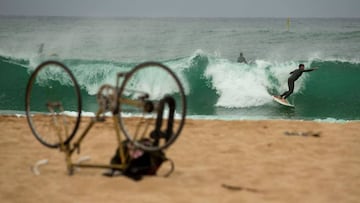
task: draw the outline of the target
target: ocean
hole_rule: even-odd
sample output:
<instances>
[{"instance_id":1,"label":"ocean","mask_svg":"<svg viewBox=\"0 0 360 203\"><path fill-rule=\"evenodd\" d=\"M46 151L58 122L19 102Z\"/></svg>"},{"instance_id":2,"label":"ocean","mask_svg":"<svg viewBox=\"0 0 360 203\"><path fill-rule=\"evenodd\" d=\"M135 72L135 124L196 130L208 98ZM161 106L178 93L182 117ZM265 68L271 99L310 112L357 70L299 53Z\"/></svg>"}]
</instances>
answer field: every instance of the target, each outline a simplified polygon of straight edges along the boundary
<instances>
[{"instance_id":1,"label":"ocean","mask_svg":"<svg viewBox=\"0 0 360 203\"><path fill-rule=\"evenodd\" d=\"M185 89L187 101L187 114L189 118L200 119L255 119L286 119L332 121L360 120L360 90L356 88L360 83L360 19L330 18L292 18L289 25L286 18L128 18L52 17L18 17L0 16L0 114L24 114L25 89L30 75L41 62L52 59L66 64L74 74L81 88L84 112L94 112L98 109L95 96L99 87L103 84L115 84L116 73L130 70L136 65L146 61L157 61L169 67L177 74ZM288 99L296 108L284 107L274 102L269 94L280 94L287 90L287 79L291 71L297 68L299 63L304 63L306 68L319 67L316 71L305 73L295 82L295 91ZM243 64L235 62L241 51L249 63ZM68 91L65 83L56 88Z\"/></svg>"}]
</instances>

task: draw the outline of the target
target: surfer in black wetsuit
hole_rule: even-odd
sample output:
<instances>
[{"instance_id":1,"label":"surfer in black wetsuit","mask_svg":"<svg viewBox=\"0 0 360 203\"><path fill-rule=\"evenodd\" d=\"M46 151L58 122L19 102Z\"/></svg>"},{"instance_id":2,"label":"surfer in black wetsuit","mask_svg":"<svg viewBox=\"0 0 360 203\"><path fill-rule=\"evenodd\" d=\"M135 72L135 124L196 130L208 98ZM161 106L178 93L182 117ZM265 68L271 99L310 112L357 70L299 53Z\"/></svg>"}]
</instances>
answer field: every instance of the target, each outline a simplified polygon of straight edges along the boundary
<instances>
[{"instance_id":1,"label":"surfer in black wetsuit","mask_svg":"<svg viewBox=\"0 0 360 203\"><path fill-rule=\"evenodd\" d=\"M240 53L240 54L237 60L238 63L243 63L247 64L247 62L244 56L243 57L243 53Z\"/></svg>"},{"instance_id":2,"label":"surfer in black wetsuit","mask_svg":"<svg viewBox=\"0 0 360 203\"><path fill-rule=\"evenodd\" d=\"M309 72L317 69L318 68L313 68L305 70L304 68L305 68L304 64L299 64L299 68L294 70L295 71L290 72L291 76L288 79L288 86L289 90L285 92L281 95L280 94L280 98L284 100L292 94L294 89L294 82L301 76L303 72Z\"/></svg>"}]
</instances>

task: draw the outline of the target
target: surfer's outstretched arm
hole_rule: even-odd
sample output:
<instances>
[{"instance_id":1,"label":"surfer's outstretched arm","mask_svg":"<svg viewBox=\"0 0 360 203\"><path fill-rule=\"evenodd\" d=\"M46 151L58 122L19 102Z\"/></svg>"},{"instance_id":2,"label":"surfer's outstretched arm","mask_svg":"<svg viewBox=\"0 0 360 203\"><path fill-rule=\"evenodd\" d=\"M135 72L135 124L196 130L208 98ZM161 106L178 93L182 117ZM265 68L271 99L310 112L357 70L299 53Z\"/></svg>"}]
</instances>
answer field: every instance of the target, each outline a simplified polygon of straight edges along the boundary
<instances>
[{"instance_id":1,"label":"surfer's outstretched arm","mask_svg":"<svg viewBox=\"0 0 360 203\"><path fill-rule=\"evenodd\" d=\"M304 72L308 72L313 71L319 69L316 67L312 68L311 68L304 70L302 71Z\"/></svg>"}]
</instances>

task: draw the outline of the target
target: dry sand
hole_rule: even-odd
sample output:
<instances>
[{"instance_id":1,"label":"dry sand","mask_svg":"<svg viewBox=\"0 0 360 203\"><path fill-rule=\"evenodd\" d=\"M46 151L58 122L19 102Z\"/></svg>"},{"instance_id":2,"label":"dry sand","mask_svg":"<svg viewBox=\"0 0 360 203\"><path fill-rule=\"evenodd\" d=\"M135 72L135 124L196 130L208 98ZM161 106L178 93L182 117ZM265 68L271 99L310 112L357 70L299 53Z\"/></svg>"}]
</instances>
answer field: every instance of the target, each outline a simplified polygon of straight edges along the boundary
<instances>
[{"instance_id":1,"label":"dry sand","mask_svg":"<svg viewBox=\"0 0 360 203\"><path fill-rule=\"evenodd\" d=\"M82 169L71 176L67 175L63 154L56 149L47 148L40 144L31 133L25 117L0 116L0 161L0 202L7 202L124 202L177 202L181 203L188 202L253 202L287 202L360 202L360 122L336 123L325 123L301 121L281 121L277 120L261 121L226 121L188 120L180 137L167 151L167 155L175 161L175 170L169 178L157 176L147 177L137 182L122 176L111 178L102 176L103 169ZM81 147L81 156L91 156L91 162L108 163L115 149L115 138L110 118L104 123L96 124ZM41 175L37 176L30 171L31 165L42 159L48 159L49 163L41 167ZM167 169L165 164L160 173ZM308 132L307 136L299 135ZM88 121L84 119L82 126Z\"/></svg>"}]
</instances>

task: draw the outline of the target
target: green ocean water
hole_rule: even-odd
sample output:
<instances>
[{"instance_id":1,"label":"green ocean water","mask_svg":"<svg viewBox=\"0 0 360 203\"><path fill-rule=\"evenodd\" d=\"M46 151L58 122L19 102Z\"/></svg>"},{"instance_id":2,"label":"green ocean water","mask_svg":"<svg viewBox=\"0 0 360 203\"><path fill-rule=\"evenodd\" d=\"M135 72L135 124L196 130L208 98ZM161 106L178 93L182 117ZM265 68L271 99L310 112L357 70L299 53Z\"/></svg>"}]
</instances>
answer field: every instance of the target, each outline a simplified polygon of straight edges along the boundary
<instances>
[{"instance_id":1,"label":"green ocean water","mask_svg":"<svg viewBox=\"0 0 360 203\"><path fill-rule=\"evenodd\" d=\"M245 19L211 18L207 19L195 18L80 18L58 17L2 17L0 20L0 112L5 113L23 113L25 90L29 76L40 62L50 59L57 60L67 65L74 74L81 88L84 112L95 112L97 108L95 95L99 87L105 83L115 84L116 73L132 69L135 65L148 60L161 62L171 68L179 77L185 88L188 104L188 116L195 118L240 119L360 120L360 91L356 88L360 83L360 65L359 61L360 41L360 19L292 19L289 31L285 19ZM320 67L316 71L305 73L296 83L294 94L289 97L290 102L294 104L295 108L284 107L272 101L270 94L279 94L287 90L287 79L289 72L297 68L299 63L304 63L306 67ZM54 88L65 93L70 90L60 76ZM240 64L236 62L239 52L243 52L250 64ZM43 49L39 50L42 43Z\"/></svg>"}]
</instances>

